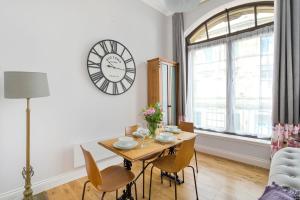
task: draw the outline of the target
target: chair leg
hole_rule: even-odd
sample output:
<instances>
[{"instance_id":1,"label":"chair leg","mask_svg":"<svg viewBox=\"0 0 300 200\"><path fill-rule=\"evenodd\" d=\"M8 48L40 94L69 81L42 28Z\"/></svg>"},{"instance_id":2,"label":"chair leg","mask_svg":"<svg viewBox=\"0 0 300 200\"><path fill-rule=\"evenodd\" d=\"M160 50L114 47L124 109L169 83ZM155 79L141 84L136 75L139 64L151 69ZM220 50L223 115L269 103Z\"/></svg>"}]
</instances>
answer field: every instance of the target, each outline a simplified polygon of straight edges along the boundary
<instances>
[{"instance_id":1,"label":"chair leg","mask_svg":"<svg viewBox=\"0 0 300 200\"><path fill-rule=\"evenodd\" d=\"M169 179L169 186L171 187L172 186L171 183L171 179Z\"/></svg>"},{"instance_id":2,"label":"chair leg","mask_svg":"<svg viewBox=\"0 0 300 200\"><path fill-rule=\"evenodd\" d=\"M105 197L106 192L103 192L101 199L102 200L104 200L104 195Z\"/></svg>"},{"instance_id":3,"label":"chair leg","mask_svg":"<svg viewBox=\"0 0 300 200\"><path fill-rule=\"evenodd\" d=\"M194 150L194 154L195 158L196 170L198 174L198 167L197 154L196 150Z\"/></svg>"},{"instance_id":4,"label":"chair leg","mask_svg":"<svg viewBox=\"0 0 300 200\"><path fill-rule=\"evenodd\" d=\"M145 164L145 163L144 159L142 163L143 167L143 175L142 173L143 177L143 187L142 185L143 189L143 195L142 195L144 199L145 184L145 170L144 172L145 168L144 170Z\"/></svg>"},{"instance_id":5,"label":"chair leg","mask_svg":"<svg viewBox=\"0 0 300 200\"><path fill-rule=\"evenodd\" d=\"M118 190L116 190L116 200L118 199Z\"/></svg>"},{"instance_id":6,"label":"chair leg","mask_svg":"<svg viewBox=\"0 0 300 200\"><path fill-rule=\"evenodd\" d=\"M177 184L175 179L174 183L175 187L175 200L177 200ZM175 177L177 177L177 173L174 173Z\"/></svg>"},{"instance_id":7,"label":"chair leg","mask_svg":"<svg viewBox=\"0 0 300 200\"><path fill-rule=\"evenodd\" d=\"M149 200L151 200L151 196L152 182L152 175L154 166L152 166L151 169L150 177L150 181L149 194Z\"/></svg>"},{"instance_id":8,"label":"chair leg","mask_svg":"<svg viewBox=\"0 0 300 200\"><path fill-rule=\"evenodd\" d=\"M137 194L137 189L136 182L134 182L135 192L135 200L137 200L138 199ZM144 197L143 196L143 198L144 198Z\"/></svg>"},{"instance_id":9,"label":"chair leg","mask_svg":"<svg viewBox=\"0 0 300 200\"><path fill-rule=\"evenodd\" d=\"M183 184L185 180L184 174L184 170L183 168L182 172Z\"/></svg>"},{"instance_id":10,"label":"chair leg","mask_svg":"<svg viewBox=\"0 0 300 200\"><path fill-rule=\"evenodd\" d=\"M84 183L84 184L82 196L82 200L84 200L85 193L86 187L86 186L90 181L89 180Z\"/></svg>"},{"instance_id":11,"label":"chair leg","mask_svg":"<svg viewBox=\"0 0 300 200\"><path fill-rule=\"evenodd\" d=\"M196 199L198 200L199 199L198 196L197 181L196 180L195 170L194 167L190 166L187 166L191 168L192 168L193 172L194 180L196 195Z\"/></svg>"}]
</instances>

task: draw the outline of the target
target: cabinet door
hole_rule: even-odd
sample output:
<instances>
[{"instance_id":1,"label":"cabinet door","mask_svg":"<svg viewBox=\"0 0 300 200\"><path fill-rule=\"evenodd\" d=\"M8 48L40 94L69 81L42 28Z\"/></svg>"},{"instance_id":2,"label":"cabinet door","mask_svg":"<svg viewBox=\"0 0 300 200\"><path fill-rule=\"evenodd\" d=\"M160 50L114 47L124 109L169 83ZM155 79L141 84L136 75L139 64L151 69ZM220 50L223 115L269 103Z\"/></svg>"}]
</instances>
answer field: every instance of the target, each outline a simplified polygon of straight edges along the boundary
<instances>
[{"instance_id":1,"label":"cabinet door","mask_svg":"<svg viewBox=\"0 0 300 200\"><path fill-rule=\"evenodd\" d=\"M161 70L162 76L161 74L162 81L161 79L162 87L161 85L162 89L162 106L161 104L162 108L163 112L164 112L163 121L164 124L168 124L168 65L163 63L161 65Z\"/></svg>"},{"instance_id":2,"label":"cabinet door","mask_svg":"<svg viewBox=\"0 0 300 200\"><path fill-rule=\"evenodd\" d=\"M176 92L176 87L177 83L176 82L176 68L173 66L168 66L168 124L175 125L176 125L177 114L176 109L177 111L176 104L177 106L176 96L177 90Z\"/></svg>"}]
</instances>

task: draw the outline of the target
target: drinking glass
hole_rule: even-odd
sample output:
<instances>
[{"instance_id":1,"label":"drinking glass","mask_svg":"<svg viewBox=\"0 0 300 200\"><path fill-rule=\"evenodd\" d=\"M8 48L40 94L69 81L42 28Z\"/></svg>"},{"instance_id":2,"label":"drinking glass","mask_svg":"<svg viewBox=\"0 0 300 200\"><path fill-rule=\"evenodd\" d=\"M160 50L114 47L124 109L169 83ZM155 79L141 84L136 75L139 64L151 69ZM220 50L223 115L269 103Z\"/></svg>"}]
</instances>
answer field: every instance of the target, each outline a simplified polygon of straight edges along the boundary
<instances>
[{"instance_id":1,"label":"drinking glass","mask_svg":"<svg viewBox=\"0 0 300 200\"><path fill-rule=\"evenodd\" d=\"M143 132L140 133L142 139L141 144L141 148L145 147L145 139L147 135L147 133L143 131Z\"/></svg>"}]
</instances>

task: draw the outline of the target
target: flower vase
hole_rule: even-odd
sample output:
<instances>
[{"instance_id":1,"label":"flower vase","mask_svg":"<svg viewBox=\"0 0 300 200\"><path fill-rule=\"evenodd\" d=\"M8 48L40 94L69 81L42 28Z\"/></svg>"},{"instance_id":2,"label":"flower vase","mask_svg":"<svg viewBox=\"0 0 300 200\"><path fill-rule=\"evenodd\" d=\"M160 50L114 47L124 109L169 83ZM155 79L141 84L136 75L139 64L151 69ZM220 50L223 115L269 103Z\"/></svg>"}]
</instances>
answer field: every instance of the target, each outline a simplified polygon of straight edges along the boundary
<instances>
[{"instance_id":1,"label":"flower vase","mask_svg":"<svg viewBox=\"0 0 300 200\"><path fill-rule=\"evenodd\" d=\"M155 134L158 127L158 124L153 122L148 122L149 136L149 138L153 138L151 139L155 138Z\"/></svg>"}]
</instances>

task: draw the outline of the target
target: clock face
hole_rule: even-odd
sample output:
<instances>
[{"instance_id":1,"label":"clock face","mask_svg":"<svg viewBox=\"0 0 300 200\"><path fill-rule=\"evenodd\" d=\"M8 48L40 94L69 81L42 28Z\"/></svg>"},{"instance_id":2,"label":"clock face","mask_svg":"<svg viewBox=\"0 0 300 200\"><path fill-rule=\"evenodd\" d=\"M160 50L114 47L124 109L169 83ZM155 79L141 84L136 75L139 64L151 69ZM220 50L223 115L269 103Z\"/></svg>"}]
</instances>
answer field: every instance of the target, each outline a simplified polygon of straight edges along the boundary
<instances>
[{"instance_id":1,"label":"clock face","mask_svg":"<svg viewBox=\"0 0 300 200\"><path fill-rule=\"evenodd\" d=\"M114 95L118 95L123 93L130 89L135 79L136 71L134 59L129 51L125 46L118 42L113 40L104 40L95 44L90 51L88 56L87 65L89 75L92 81L97 88L103 92L107 94Z\"/></svg>"}]
</instances>

